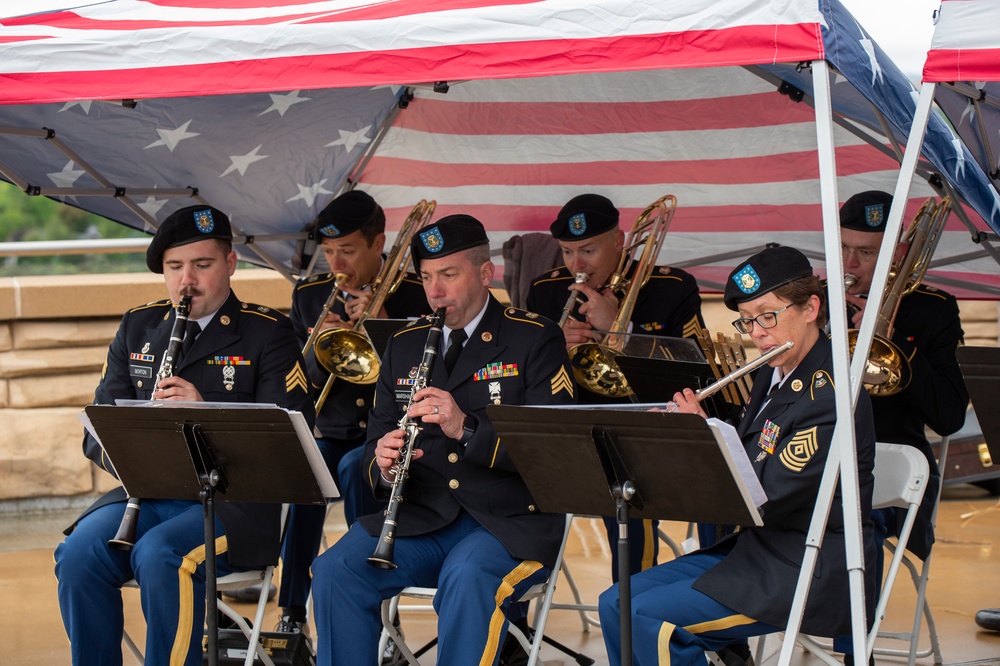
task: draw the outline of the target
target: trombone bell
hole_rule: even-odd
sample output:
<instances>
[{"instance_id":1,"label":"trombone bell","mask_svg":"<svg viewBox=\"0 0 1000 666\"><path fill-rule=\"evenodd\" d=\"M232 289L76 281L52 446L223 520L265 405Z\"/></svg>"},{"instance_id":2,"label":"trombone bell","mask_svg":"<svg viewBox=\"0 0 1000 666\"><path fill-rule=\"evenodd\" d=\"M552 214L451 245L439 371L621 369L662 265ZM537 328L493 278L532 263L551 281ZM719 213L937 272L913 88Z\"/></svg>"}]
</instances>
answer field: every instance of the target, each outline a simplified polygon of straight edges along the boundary
<instances>
[{"instance_id":1,"label":"trombone bell","mask_svg":"<svg viewBox=\"0 0 1000 666\"><path fill-rule=\"evenodd\" d=\"M367 385L376 382L380 369L380 361L364 333L351 329L326 329L319 334L314 345L315 360L331 374L355 384Z\"/></svg>"}]
</instances>

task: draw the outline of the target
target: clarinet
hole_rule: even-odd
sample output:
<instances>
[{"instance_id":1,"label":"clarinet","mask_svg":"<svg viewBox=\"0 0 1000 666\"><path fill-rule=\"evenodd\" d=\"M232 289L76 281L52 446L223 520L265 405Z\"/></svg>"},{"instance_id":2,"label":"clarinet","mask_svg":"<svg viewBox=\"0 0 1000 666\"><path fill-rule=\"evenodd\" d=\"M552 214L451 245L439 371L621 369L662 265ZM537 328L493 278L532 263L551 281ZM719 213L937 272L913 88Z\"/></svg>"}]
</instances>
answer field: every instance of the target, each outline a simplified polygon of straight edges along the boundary
<instances>
[{"instance_id":1,"label":"clarinet","mask_svg":"<svg viewBox=\"0 0 1000 666\"><path fill-rule=\"evenodd\" d=\"M170 334L169 342L161 360L161 364L154 383L152 394L155 400L155 395L161 381L173 375L173 369L184 338L192 299L190 295L184 295L176 308L175 319ZM129 497L121 523L114 538L108 541L108 545L113 548L124 551L130 551L134 545L135 541L140 502L138 498Z\"/></svg>"},{"instance_id":2,"label":"clarinet","mask_svg":"<svg viewBox=\"0 0 1000 666\"><path fill-rule=\"evenodd\" d=\"M393 467L394 477L391 486L391 492L381 533L373 555L367 560L370 565L385 570L398 568L393 560L394 544L400 505L403 500L403 492L408 476L416 439L423 428L407 414L414 401L414 394L427 386L437 355L446 310L443 307L427 318L431 325L424 348L417 374L411 389L410 397L403 415L396 426L404 432L403 438L404 444L400 451L400 456Z\"/></svg>"}]
</instances>

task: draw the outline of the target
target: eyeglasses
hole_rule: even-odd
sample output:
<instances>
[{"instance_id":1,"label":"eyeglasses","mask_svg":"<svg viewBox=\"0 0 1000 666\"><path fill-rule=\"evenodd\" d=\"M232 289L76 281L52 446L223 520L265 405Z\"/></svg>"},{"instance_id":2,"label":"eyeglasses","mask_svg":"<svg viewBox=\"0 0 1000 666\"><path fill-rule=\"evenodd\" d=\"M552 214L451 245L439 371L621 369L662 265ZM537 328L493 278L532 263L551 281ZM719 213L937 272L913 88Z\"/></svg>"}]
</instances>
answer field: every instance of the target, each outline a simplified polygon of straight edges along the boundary
<instances>
[{"instance_id":1,"label":"eyeglasses","mask_svg":"<svg viewBox=\"0 0 1000 666\"><path fill-rule=\"evenodd\" d=\"M846 256L847 255L852 254L861 262L871 262L876 259L879 251L865 248L854 248L846 245L842 245L842 255Z\"/></svg>"},{"instance_id":2,"label":"eyeglasses","mask_svg":"<svg viewBox=\"0 0 1000 666\"><path fill-rule=\"evenodd\" d=\"M778 321L777 315L792 306L791 303L780 310L761 313L755 317L749 317L739 318L731 323L741 334L748 334L752 333L754 323L764 329L769 329L773 328L777 325Z\"/></svg>"}]
</instances>

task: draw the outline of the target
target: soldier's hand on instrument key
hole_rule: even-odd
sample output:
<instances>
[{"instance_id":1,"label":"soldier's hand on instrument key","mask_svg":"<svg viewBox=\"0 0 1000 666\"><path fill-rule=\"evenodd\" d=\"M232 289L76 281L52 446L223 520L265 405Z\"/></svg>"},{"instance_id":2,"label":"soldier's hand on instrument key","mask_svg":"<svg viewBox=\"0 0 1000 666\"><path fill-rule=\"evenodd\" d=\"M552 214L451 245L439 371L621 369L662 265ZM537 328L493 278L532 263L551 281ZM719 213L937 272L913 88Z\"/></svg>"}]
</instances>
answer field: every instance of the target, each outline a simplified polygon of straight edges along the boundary
<instances>
[{"instance_id":1,"label":"soldier's hand on instrument key","mask_svg":"<svg viewBox=\"0 0 1000 666\"><path fill-rule=\"evenodd\" d=\"M335 328L348 328L350 323L346 321L339 315L334 313L330 313L325 317L320 325L320 331Z\"/></svg>"},{"instance_id":2,"label":"soldier's hand on instrument key","mask_svg":"<svg viewBox=\"0 0 1000 666\"><path fill-rule=\"evenodd\" d=\"M694 391L688 387L679 392L675 393L672 402L668 403L665 411L682 413L697 414L707 419L708 415L702 408L698 399Z\"/></svg>"},{"instance_id":3,"label":"soldier's hand on instrument key","mask_svg":"<svg viewBox=\"0 0 1000 666\"><path fill-rule=\"evenodd\" d=\"M158 388L152 398L155 400L166 400L192 402L203 401L203 397L194 385L178 376L174 375L163 379L159 383Z\"/></svg>"},{"instance_id":4,"label":"soldier's hand on instrument key","mask_svg":"<svg viewBox=\"0 0 1000 666\"><path fill-rule=\"evenodd\" d=\"M405 430L397 429L387 433L378 440L375 451L375 458L384 479L391 482L394 476L393 468L399 460L401 450L404 445L404 438ZM412 454L411 460L417 460L423 455L423 451L415 447Z\"/></svg>"},{"instance_id":5,"label":"soldier's hand on instrument key","mask_svg":"<svg viewBox=\"0 0 1000 666\"><path fill-rule=\"evenodd\" d=\"M607 331L611 328L618 313L619 301L610 290L597 291L585 284L580 284L569 287L579 291L586 296L587 301L580 306L579 311L581 315L585 316L587 322L595 329L601 331Z\"/></svg>"},{"instance_id":6,"label":"soldier's hand on instrument key","mask_svg":"<svg viewBox=\"0 0 1000 666\"><path fill-rule=\"evenodd\" d=\"M344 287L342 290L351 296L345 303L344 307L352 326L356 323L359 318L368 308L374 295L370 288L367 286L360 288L354 288ZM389 318L383 306L379 313L374 313L370 315L372 318L381 319Z\"/></svg>"},{"instance_id":7,"label":"soldier's hand on instrument key","mask_svg":"<svg viewBox=\"0 0 1000 666\"><path fill-rule=\"evenodd\" d=\"M598 335L594 333L593 327L587 322L576 320L571 316L566 321L563 327L563 331L568 350L576 345L594 341Z\"/></svg>"},{"instance_id":8,"label":"soldier's hand on instrument key","mask_svg":"<svg viewBox=\"0 0 1000 666\"><path fill-rule=\"evenodd\" d=\"M466 415L456 404L450 393L434 387L428 387L416 392L413 402L408 413L411 418L420 418L422 422L438 424L444 434L453 439L461 439Z\"/></svg>"},{"instance_id":9,"label":"soldier's hand on instrument key","mask_svg":"<svg viewBox=\"0 0 1000 666\"><path fill-rule=\"evenodd\" d=\"M865 295L857 295L845 294L848 312L850 317L849 327L856 328L860 327L865 308L868 299Z\"/></svg>"}]
</instances>

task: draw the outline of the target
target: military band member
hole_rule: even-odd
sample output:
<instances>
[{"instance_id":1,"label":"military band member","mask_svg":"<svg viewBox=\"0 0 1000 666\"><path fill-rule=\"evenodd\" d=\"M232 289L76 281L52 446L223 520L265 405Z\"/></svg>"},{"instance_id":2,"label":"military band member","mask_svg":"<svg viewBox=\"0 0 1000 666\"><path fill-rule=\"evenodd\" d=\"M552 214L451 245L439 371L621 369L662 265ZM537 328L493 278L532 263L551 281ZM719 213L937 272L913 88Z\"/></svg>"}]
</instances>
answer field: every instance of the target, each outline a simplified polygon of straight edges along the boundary
<instances>
[{"instance_id":1,"label":"military band member","mask_svg":"<svg viewBox=\"0 0 1000 666\"><path fill-rule=\"evenodd\" d=\"M163 274L169 298L128 310L109 349L94 404L113 404L118 399L273 403L304 414L312 425L313 409L302 359L287 317L272 309L240 301L229 286L237 263L229 221L223 212L204 205L183 208L171 214L160 226L147 250L146 261L151 272ZM137 522L137 539L131 551L112 549L107 542L114 537L125 510L125 491L120 487L104 495L79 518L55 552L60 610L71 644L73 664L122 664L123 611L120 587L133 578L139 583L143 610L147 623L145 663L153 666L163 664L201 664L205 605L204 529L202 505L193 501L143 499ZM278 560L280 506L220 501L216 507L217 575L274 565ZM154 381L175 320L174 307L186 294L192 297L186 340L194 343L174 364L173 376L161 380L154 396ZM98 442L88 434L84 441L84 455L114 475L113 466Z\"/></svg>"},{"instance_id":2,"label":"military band member","mask_svg":"<svg viewBox=\"0 0 1000 666\"><path fill-rule=\"evenodd\" d=\"M291 319L300 347L305 344L334 287L336 273L347 278L339 287L340 295L319 328L353 328L370 303L374 293L370 289L384 264L385 218L383 210L369 194L353 189L337 197L320 212L317 224L321 247L331 272L301 280L294 288ZM380 507L362 477L360 466L361 448L364 444L368 415L374 395L374 385L355 384L339 378L334 381L316 419L317 442L343 498L345 518L349 527L358 516L379 511ZM306 624L306 607L310 586L309 569L319 550L325 516L325 506L297 505L292 507L282 553L282 571L278 603L282 610L277 631L300 632ZM382 310L369 318L415 318L430 312L423 289L415 275L407 273L396 291L385 300ZM312 348L305 350L306 367L315 398L319 397L331 374L318 364Z\"/></svg>"},{"instance_id":3,"label":"military band member","mask_svg":"<svg viewBox=\"0 0 1000 666\"><path fill-rule=\"evenodd\" d=\"M750 337L762 353L791 340L795 347L774 358L756 374L748 408L736 429L768 499L762 509L763 526L743 528L708 548L678 558L631 577L635 666L669 663L673 666L704 665L706 650L719 650L752 636L784 630L791 607L807 537L836 422L831 343L823 331L826 315L823 290L805 255L790 247L773 247L751 257L732 271L725 285L725 306L740 313L733 326ZM850 600L842 504L838 488L824 534L802 621L802 633L831 637L850 629ZM865 562L870 562L875 550L871 520L875 439L868 394L862 391L854 416ZM620 664L619 593L617 584L600 596L600 616L611 665ZM680 411L706 416L690 388L673 396ZM874 570L868 567L865 579L869 623L874 609Z\"/></svg>"},{"instance_id":4,"label":"military band member","mask_svg":"<svg viewBox=\"0 0 1000 666\"><path fill-rule=\"evenodd\" d=\"M619 226L619 212L610 200L598 194L584 194L575 197L565 204L550 227L551 234L559 242L565 265L536 278L530 287L526 305L528 310L559 321L572 289L582 296L563 328L567 348L597 339L597 331L608 331L619 311L619 299L606 287L620 260L626 236ZM696 282L690 274L675 268L657 265L646 285L640 291L629 321L630 332L671 337L696 337L704 324L701 314L701 301ZM657 521L634 519L628 523L631 546L630 572L635 573L656 565L658 553ZM613 560L612 575L617 581L618 527L613 518L604 518ZM579 397L580 403L593 404L625 402L629 400L609 398L581 388ZM577 273L585 273L588 277L585 283L576 285L574 277Z\"/></svg>"},{"instance_id":5,"label":"military band member","mask_svg":"<svg viewBox=\"0 0 1000 666\"><path fill-rule=\"evenodd\" d=\"M902 381L905 388L894 395L872 395L872 401L877 441L905 444L918 448L928 460L930 475L906 548L922 560L928 556L934 540L932 516L941 481L940 471L925 432L925 425L943 437L958 431L964 423L969 397L956 356L956 349L964 342L957 301L954 296L934 287L921 284L911 293L902 297L894 320L891 340L908 360L908 371ZM840 218L844 272L858 279L846 292L851 327L859 328L865 311L892 198L888 193L873 190L860 193L849 198L840 209ZM887 535L898 535L906 512L887 507L874 512L878 572L882 570L883 553L881 545ZM849 641L837 640L836 648L847 651L846 663L853 664Z\"/></svg>"},{"instance_id":6,"label":"military band member","mask_svg":"<svg viewBox=\"0 0 1000 666\"><path fill-rule=\"evenodd\" d=\"M381 603L408 585L438 587L434 602L438 615L438 664L496 664L507 629L506 610L527 588L546 579L557 557L566 516L539 512L485 411L488 404L572 404L574 388L561 332L552 322L531 313L503 306L488 291L494 274L485 228L478 220L466 215L449 215L416 234L411 248L431 309L446 309L440 349L426 388L417 391L407 413L422 423L400 510L394 549L395 570L374 568L366 561L374 553L383 524L383 515L364 516L312 565L318 641L316 662L325 666L376 663ZM398 423L408 403L428 337L429 322L422 320L396 334L389 342L377 387L362 464L374 492L387 497L402 441Z\"/></svg>"}]
</instances>

